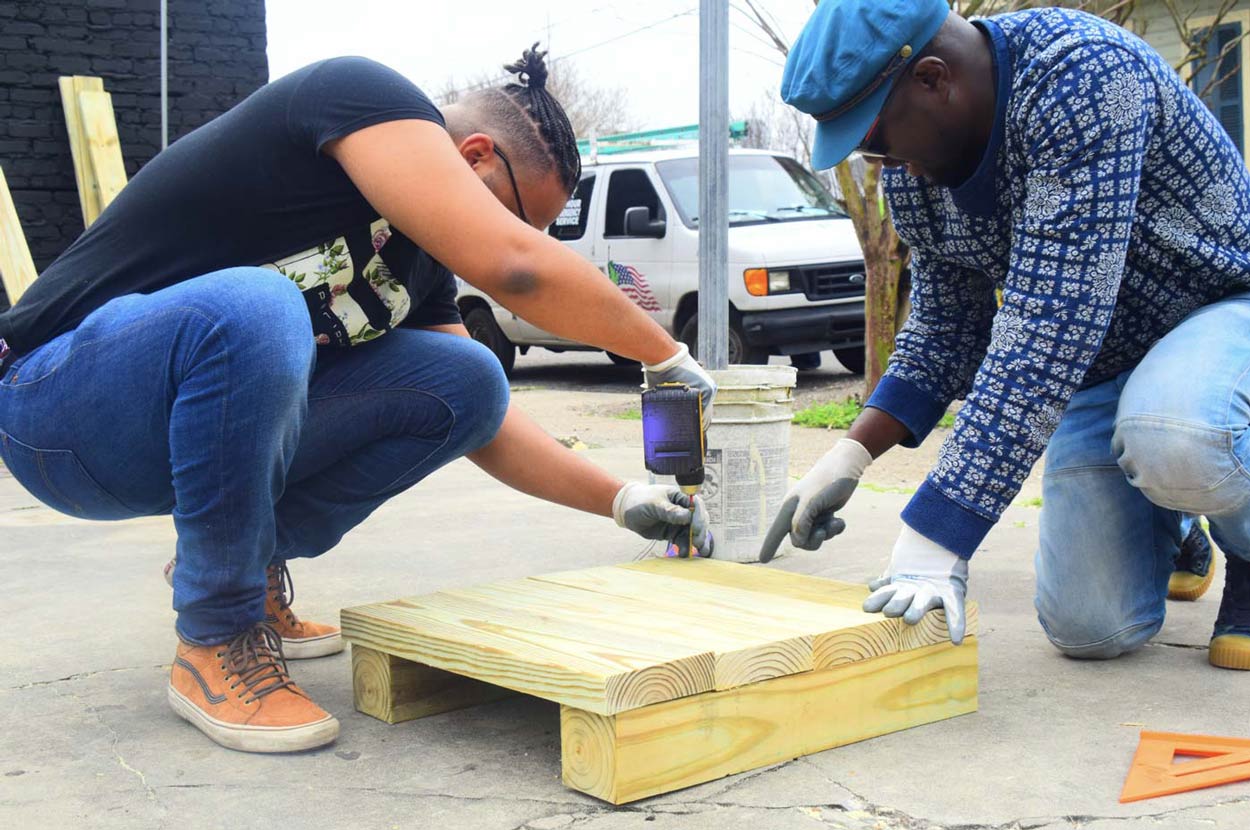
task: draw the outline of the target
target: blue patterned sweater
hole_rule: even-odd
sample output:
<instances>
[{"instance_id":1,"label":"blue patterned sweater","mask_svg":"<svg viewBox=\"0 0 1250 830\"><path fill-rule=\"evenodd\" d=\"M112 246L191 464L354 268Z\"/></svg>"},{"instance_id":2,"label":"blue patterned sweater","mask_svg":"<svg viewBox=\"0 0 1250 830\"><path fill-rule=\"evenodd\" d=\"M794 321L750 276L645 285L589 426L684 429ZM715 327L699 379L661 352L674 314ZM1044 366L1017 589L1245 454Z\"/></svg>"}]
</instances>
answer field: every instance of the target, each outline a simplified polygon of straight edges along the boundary
<instances>
[{"instance_id":1,"label":"blue patterned sweater","mask_svg":"<svg viewBox=\"0 0 1250 830\"><path fill-rule=\"evenodd\" d=\"M901 515L914 530L968 558L1018 492L1077 389L1108 380L1138 364L1149 348L1193 310L1250 287L1250 174L1242 157L1212 115L1157 53L1131 33L1085 13L1043 8L977 21L992 43L997 86L997 114L989 147L974 177L955 189L938 187L897 169L886 172L885 189L900 236L912 246L912 309L885 376L867 403L898 418L912 433L909 447L923 440L955 397L967 397L935 466ZM996 305L995 288L1004 292L1001 310Z\"/></svg>"}]
</instances>

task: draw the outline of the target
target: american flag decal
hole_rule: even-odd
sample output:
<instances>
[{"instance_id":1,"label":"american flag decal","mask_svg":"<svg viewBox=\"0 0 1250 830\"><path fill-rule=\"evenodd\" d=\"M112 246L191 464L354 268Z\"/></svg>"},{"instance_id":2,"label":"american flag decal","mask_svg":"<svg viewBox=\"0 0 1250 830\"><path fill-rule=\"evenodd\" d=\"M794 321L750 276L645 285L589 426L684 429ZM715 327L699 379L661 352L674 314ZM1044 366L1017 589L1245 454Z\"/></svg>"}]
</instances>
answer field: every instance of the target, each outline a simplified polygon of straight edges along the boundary
<instances>
[{"instance_id":1,"label":"american flag decal","mask_svg":"<svg viewBox=\"0 0 1250 830\"><path fill-rule=\"evenodd\" d=\"M620 289L627 296L637 305L644 310L650 312L659 312L661 307L644 276L635 268L631 266L609 261L608 266L608 276Z\"/></svg>"}]
</instances>

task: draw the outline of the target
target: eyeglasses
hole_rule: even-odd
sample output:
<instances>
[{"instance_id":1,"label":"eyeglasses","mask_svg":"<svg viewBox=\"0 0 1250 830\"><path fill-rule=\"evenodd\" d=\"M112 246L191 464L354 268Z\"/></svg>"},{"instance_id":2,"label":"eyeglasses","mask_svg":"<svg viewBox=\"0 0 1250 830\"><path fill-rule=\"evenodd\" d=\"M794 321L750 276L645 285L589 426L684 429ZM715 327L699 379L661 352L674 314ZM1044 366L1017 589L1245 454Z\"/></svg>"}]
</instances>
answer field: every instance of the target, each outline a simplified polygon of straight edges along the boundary
<instances>
[{"instance_id":1,"label":"eyeglasses","mask_svg":"<svg viewBox=\"0 0 1250 830\"><path fill-rule=\"evenodd\" d=\"M864 138L856 149L862 157L870 160L879 161L887 157L886 149L877 143L881 115L885 110L897 88L897 83L890 91L883 103L881 109L871 125Z\"/></svg>"},{"instance_id":2,"label":"eyeglasses","mask_svg":"<svg viewBox=\"0 0 1250 830\"><path fill-rule=\"evenodd\" d=\"M527 218L522 202L516 178L509 160L502 150L495 146L494 151L501 159L505 166L513 191L519 217L525 224L530 224Z\"/></svg>"},{"instance_id":3,"label":"eyeglasses","mask_svg":"<svg viewBox=\"0 0 1250 830\"><path fill-rule=\"evenodd\" d=\"M880 161L888 156L884 147L874 146L882 116L900 85L901 77L891 88L883 102L877 116L872 123L864 138L856 148L861 156L871 160ZM910 63L907 59L898 62L895 66L889 67L883 75L885 81L900 75ZM904 58L910 57L910 49L908 51Z\"/></svg>"}]
</instances>

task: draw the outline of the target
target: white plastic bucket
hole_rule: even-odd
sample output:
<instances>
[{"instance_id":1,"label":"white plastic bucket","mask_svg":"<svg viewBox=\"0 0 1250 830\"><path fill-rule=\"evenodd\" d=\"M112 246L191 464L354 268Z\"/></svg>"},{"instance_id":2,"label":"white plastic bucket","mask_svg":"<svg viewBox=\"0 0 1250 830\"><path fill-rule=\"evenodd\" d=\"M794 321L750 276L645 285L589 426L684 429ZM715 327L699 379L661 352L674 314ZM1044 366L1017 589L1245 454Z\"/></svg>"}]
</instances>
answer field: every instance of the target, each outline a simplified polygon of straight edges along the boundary
<instances>
[{"instance_id":1,"label":"white plastic bucket","mask_svg":"<svg viewBox=\"0 0 1250 830\"><path fill-rule=\"evenodd\" d=\"M706 479L700 494L707 504L715 545L714 558L738 562L758 562L759 547L788 490L790 433L793 392L798 371L792 366L736 365L711 373L719 386L707 438Z\"/></svg>"}]
</instances>

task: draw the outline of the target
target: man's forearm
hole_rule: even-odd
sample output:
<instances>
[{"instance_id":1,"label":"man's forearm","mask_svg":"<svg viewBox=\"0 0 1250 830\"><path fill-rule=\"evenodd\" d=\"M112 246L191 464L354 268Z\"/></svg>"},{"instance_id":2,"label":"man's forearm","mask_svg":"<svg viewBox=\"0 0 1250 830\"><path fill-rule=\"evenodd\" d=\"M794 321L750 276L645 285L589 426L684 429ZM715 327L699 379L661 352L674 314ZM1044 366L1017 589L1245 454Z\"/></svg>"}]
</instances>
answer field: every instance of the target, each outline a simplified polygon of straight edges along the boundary
<instances>
[{"instance_id":1,"label":"man's forearm","mask_svg":"<svg viewBox=\"0 0 1250 830\"><path fill-rule=\"evenodd\" d=\"M612 516L612 502L624 483L557 442L515 405L511 405L499 432L491 443L467 457L496 479L524 493L576 509L604 516Z\"/></svg>"},{"instance_id":2,"label":"man's forearm","mask_svg":"<svg viewBox=\"0 0 1250 830\"><path fill-rule=\"evenodd\" d=\"M848 432L847 437L860 443L875 459L887 450L902 442L911 434L909 430L902 422L880 409L868 407L858 416Z\"/></svg>"},{"instance_id":3,"label":"man's forearm","mask_svg":"<svg viewBox=\"0 0 1250 830\"><path fill-rule=\"evenodd\" d=\"M674 338L588 261L551 237L535 233L507 267L517 279L504 279L491 286L479 286L505 307L533 325L572 340L597 346L646 364L657 364L673 356L678 347Z\"/></svg>"}]
</instances>

